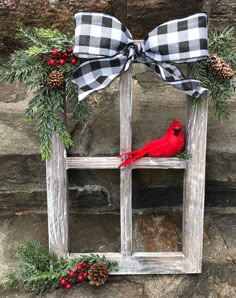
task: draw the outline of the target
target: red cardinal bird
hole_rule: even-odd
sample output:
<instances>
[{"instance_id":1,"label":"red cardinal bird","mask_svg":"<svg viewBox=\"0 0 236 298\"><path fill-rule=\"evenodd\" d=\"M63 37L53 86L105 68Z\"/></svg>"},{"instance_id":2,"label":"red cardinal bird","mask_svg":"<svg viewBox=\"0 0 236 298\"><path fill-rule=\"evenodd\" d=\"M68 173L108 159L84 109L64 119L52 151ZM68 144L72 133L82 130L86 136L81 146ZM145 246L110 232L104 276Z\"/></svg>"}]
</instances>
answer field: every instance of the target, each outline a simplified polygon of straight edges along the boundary
<instances>
[{"instance_id":1,"label":"red cardinal bird","mask_svg":"<svg viewBox=\"0 0 236 298\"><path fill-rule=\"evenodd\" d=\"M182 125L180 121L176 120L175 119L167 130L165 135L158 139L148 143L142 148L138 150L123 153L118 157L120 158L123 156L129 155L133 156L128 158L118 166L120 167L128 165L145 156L156 157L171 157L176 155L179 151L183 149L184 145L184 135L182 129Z\"/></svg>"}]
</instances>

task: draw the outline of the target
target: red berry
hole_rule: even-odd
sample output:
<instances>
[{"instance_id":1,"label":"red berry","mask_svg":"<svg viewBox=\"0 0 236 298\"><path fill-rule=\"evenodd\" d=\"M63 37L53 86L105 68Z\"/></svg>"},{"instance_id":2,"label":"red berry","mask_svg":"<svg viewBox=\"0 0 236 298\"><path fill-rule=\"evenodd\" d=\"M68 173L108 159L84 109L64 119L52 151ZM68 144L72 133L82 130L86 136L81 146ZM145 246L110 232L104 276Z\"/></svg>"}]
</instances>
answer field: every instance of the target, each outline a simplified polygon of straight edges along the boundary
<instances>
[{"instance_id":1,"label":"red berry","mask_svg":"<svg viewBox=\"0 0 236 298\"><path fill-rule=\"evenodd\" d=\"M62 58L59 62L62 67L66 62L67 61L63 59Z\"/></svg>"},{"instance_id":2,"label":"red berry","mask_svg":"<svg viewBox=\"0 0 236 298\"><path fill-rule=\"evenodd\" d=\"M71 55L67 52L63 52L62 55L63 58L67 58Z\"/></svg>"},{"instance_id":3,"label":"red berry","mask_svg":"<svg viewBox=\"0 0 236 298\"><path fill-rule=\"evenodd\" d=\"M87 272L83 272L83 276L85 279L88 275L88 273Z\"/></svg>"},{"instance_id":4,"label":"red berry","mask_svg":"<svg viewBox=\"0 0 236 298\"><path fill-rule=\"evenodd\" d=\"M59 52L57 49L53 49L55 50L52 50L52 55L54 56L58 56Z\"/></svg>"},{"instance_id":5,"label":"red berry","mask_svg":"<svg viewBox=\"0 0 236 298\"><path fill-rule=\"evenodd\" d=\"M80 281L82 281L84 279L83 274L79 274L81 275L78 275L77 279Z\"/></svg>"},{"instance_id":6,"label":"red berry","mask_svg":"<svg viewBox=\"0 0 236 298\"><path fill-rule=\"evenodd\" d=\"M61 278L60 280L60 284L64 286L67 284L67 279L65 278Z\"/></svg>"},{"instance_id":7,"label":"red berry","mask_svg":"<svg viewBox=\"0 0 236 298\"><path fill-rule=\"evenodd\" d=\"M82 263L83 268L84 267L87 267L88 265L88 263L86 261Z\"/></svg>"},{"instance_id":8,"label":"red berry","mask_svg":"<svg viewBox=\"0 0 236 298\"><path fill-rule=\"evenodd\" d=\"M50 59L48 63L50 67L51 66L55 66L56 64L56 60L54 59Z\"/></svg>"},{"instance_id":9,"label":"red berry","mask_svg":"<svg viewBox=\"0 0 236 298\"><path fill-rule=\"evenodd\" d=\"M75 276L75 272L72 270L70 270L68 274L69 276L69 277L73 278Z\"/></svg>"},{"instance_id":10,"label":"red berry","mask_svg":"<svg viewBox=\"0 0 236 298\"><path fill-rule=\"evenodd\" d=\"M77 266L77 270L79 270L79 272L82 268L82 264L78 264Z\"/></svg>"},{"instance_id":11,"label":"red berry","mask_svg":"<svg viewBox=\"0 0 236 298\"><path fill-rule=\"evenodd\" d=\"M66 285L66 289L70 289L72 286L72 284L71 283L67 283Z\"/></svg>"},{"instance_id":12,"label":"red berry","mask_svg":"<svg viewBox=\"0 0 236 298\"><path fill-rule=\"evenodd\" d=\"M74 50L74 46L71 46L70 49L71 52L75 51Z\"/></svg>"},{"instance_id":13,"label":"red berry","mask_svg":"<svg viewBox=\"0 0 236 298\"><path fill-rule=\"evenodd\" d=\"M73 58L70 60L71 64L75 65L77 63L77 59L75 58Z\"/></svg>"}]
</instances>

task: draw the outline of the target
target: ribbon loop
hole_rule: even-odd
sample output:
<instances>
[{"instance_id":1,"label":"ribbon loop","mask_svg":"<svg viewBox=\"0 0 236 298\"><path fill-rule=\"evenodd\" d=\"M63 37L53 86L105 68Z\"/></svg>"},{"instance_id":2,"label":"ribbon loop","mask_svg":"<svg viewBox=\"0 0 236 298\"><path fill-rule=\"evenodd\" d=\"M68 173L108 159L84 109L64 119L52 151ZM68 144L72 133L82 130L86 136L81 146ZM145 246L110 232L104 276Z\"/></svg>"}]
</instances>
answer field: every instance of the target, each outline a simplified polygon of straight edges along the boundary
<instances>
[{"instance_id":1,"label":"ribbon loop","mask_svg":"<svg viewBox=\"0 0 236 298\"><path fill-rule=\"evenodd\" d=\"M143 63L155 71L160 78L179 90L194 97L199 97L206 89L202 87L199 81L185 78L179 69L174 63L188 63L201 60L208 56L207 17L206 13L200 13L184 18L167 22L157 27L149 33L142 43L135 43L130 32L122 23L112 16L100 13L77 13L75 16L76 22L74 54L81 58L89 59L81 64L73 76L73 82L78 85L79 97L80 101L96 90L101 90L107 86L118 76L124 71L127 71L133 61Z\"/></svg>"},{"instance_id":2,"label":"ribbon loop","mask_svg":"<svg viewBox=\"0 0 236 298\"><path fill-rule=\"evenodd\" d=\"M86 58L86 59L102 57L112 57L116 55L125 50L126 46L133 41L131 33L129 31L120 21L113 17L102 13L91 13L83 12L75 14L76 25L75 32L75 41L74 54L78 55L81 58Z\"/></svg>"}]
</instances>

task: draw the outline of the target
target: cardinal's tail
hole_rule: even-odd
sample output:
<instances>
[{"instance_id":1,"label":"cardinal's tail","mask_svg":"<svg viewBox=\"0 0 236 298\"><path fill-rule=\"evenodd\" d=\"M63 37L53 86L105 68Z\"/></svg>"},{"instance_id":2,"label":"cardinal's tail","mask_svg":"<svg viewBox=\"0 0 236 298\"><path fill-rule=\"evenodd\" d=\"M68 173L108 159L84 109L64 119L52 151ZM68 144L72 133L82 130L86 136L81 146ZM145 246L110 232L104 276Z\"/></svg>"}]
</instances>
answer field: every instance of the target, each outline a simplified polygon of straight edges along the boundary
<instances>
[{"instance_id":1,"label":"cardinal's tail","mask_svg":"<svg viewBox=\"0 0 236 298\"><path fill-rule=\"evenodd\" d=\"M129 151L130 152L125 152L119 155L118 158L120 158L127 155L133 155L137 154L140 150L139 148L139 150Z\"/></svg>"},{"instance_id":2,"label":"cardinal's tail","mask_svg":"<svg viewBox=\"0 0 236 298\"><path fill-rule=\"evenodd\" d=\"M130 164L135 161L132 160L135 158L129 158L127 159L121 163L118 167L118 168L129 165Z\"/></svg>"},{"instance_id":3,"label":"cardinal's tail","mask_svg":"<svg viewBox=\"0 0 236 298\"><path fill-rule=\"evenodd\" d=\"M121 166L126 166L136 161L136 160L141 158L146 155L146 150L140 149L141 150L132 151L134 152L138 152L136 153L132 153L135 154L133 157L128 158L119 165L118 168L123 167Z\"/></svg>"}]
</instances>

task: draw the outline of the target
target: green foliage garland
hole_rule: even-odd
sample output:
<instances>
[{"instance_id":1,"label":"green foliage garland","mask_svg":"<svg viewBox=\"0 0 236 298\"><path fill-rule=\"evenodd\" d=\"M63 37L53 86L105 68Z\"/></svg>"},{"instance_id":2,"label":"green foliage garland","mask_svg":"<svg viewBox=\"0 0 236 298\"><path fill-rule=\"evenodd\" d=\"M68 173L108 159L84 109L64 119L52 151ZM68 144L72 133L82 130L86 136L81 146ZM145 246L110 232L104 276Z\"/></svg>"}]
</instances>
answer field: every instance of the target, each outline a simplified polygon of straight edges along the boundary
<instances>
[{"instance_id":1,"label":"green foliage garland","mask_svg":"<svg viewBox=\"0 0 236 298\"><path fill-rule=\"evenodd\" d=\"M87 262L90 265L96 263L101 263L107 266L108 272L114 271L118 271L118 263L108 261L104 256L102 257L92 254L79 257L81 258L73 259L70 258L66 259L59 258L52 254L51 254L37 242L29 240L22 243L18 243L16 246L16 261L14 267L10 271L5 274L5 288L23 289L33 293L38 294L50 289L55 289L59 286L60 278L67 276L70 269L74 267L79 263Z\"/></svg>"},{"instance_id":2,"label":"green foliage garland","mask_svg":"<svg viewBox=\"0 0 236 298\"><path fill-rule=\"evenodd\" d=\"M235 80L223 80L218 78L211 73L208 69L206 59L197 63L192 63L192 77L202 82L203 86L209 90L209 94L214 108L215 114L219 120L226 119L230 117L230 113L227 108L227 101L235 90L236 84ZM213 53L217 54L222 58L234 69L236 69L236 52L234 47L236 41L234 36L233 29L227 28L221 32L217 31L209 32L209 53Z\"/></svg>"},{"instance_id":3,"label":"green foliage garland","mask_svg":"<svg viewBox=\"0 0 236 298\"><path fill-rule=\"evenodd\" d=\"M77 115L79 119L83 119L85 115L88 111L86 102L78 103L78 97L76 88L70 79L73 72L77 66L73 64L68 60L65 65L60 65L59 61L53 67L48 64L52 50L56 48L59 53L68 53L70 48L74 43L73 37L61 33L57 30L53 30L40 28L36 28L31 31L26 28L22 27L19 35L27 49L21 49L14 52L10 57L8 61L1 70L0 75L0 80L8 83L16 82L23 83L29 89L33 91L33 97L29 103L25 115L25 120L30 123L34 117L38 121L41 155L43 160L50 160L51 148L51 138L53 133L57 134L67 149L72 143L72 139L60 115L64 112L65 100ZM50 88L47 83L48 77L52 70L57 70L61 72L65 79L65 84L60 88Z\"/></svg>"}]
</instances>

